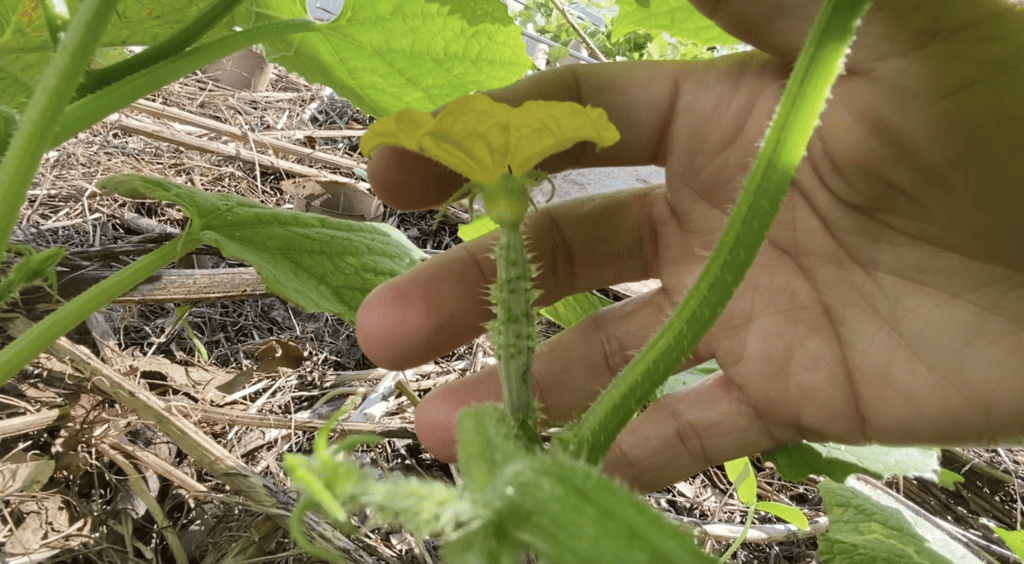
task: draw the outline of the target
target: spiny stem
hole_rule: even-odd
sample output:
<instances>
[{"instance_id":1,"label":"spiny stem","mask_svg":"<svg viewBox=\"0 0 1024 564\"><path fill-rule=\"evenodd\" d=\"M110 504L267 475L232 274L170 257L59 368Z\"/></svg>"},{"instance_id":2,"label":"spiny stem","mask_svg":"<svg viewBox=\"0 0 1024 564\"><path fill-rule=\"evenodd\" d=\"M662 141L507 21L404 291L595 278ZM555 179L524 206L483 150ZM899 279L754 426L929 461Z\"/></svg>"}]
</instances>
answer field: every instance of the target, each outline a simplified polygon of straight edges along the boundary
<instances>
[{"instance_id":1,"label":"spiny stem","mask_svg":"<svg viewBox=\"0 0 1024 564\"><path fill-rule=\"evenodd\" d=\"M664 326L592 405L576 425L559 438L558 444L572 456L597 466L621 430L692 351L721 314L748 270L765 238L805 152L807 144L822 112L834 81L842 71L845 58L861 18L871 0L826 0L797 61L756 160L720 240L692 288Z\"/></svg>"},{"instance_id":2,"label":"spiny stem","mask_svg":"<svg viewBox=\"0 0 1024 564\"><path fill-rule=\"evenodd\" d=\"M535 295L532 285L532 273L519 225L500 228L500 238L495 248L497 267L497 278L492 289L492 299L496 305L496 318L491 325L492 340L495 350L505 405L525 440L530 443L539 444L532 388L532 355L537 346L536 319L532 305Z\"/></svg>"}]
</instances>

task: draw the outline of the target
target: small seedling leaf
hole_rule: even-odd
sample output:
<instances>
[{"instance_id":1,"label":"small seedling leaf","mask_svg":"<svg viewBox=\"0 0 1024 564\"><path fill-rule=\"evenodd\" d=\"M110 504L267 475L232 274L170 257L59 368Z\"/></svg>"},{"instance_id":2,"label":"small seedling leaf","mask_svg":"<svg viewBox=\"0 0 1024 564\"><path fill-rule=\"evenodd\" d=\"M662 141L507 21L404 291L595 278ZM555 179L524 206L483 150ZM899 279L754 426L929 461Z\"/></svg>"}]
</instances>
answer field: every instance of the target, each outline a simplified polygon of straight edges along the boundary
<instances>
[{"instance_id":1,"label":"small seedling leaf","mask_svg":"<svg viewBox=\"0 0 1024 564\"><path fill-rule=\"evenodd\" d=\"M938 475L938 485L947 489L954 490L957 483L961 483L965 481L965 478L960 474L944 468L940 468Z\"/></svg>"},{"instance_id":2,"label":"small seedling leaf","mask_svg":"<svg viewBox=\"0 0 1024 564\"><path fill-rule=\"evenodd\" d=\"M107 191L131 198L168 200L182 207L192 220L191 230L203 243L217 246L226 257L246 262L254 267L271 291L306 311L327 311L351 323L362 300L377 285L409 270L426 257L401 232L387 224L351 222L310 214L277 209L231 194L210 193L164 180L136 175L117 175L100 180L96 185Z\"/></svg>"},{"instance_id":3,"label":"small seedling leaf","mask_svg":"<svg viewBox=\"0 0 1024 564\"><path fill-rule=\"evenodd\" d=\"M990 528L1004 541L1009 549L1019 558L1024 560L1024 531L1016 531L1004 529L989 523Z\"/></svg>"},{"instance_id":4,"label":"small seedling leaf","mask_svg":"<svg viewBox=\"0 0 1024 564\"><path fill-rule=\"evenodd\" d=\"M56 292L56 275L54 269L57 264L67 253L63 247L54 247L37 253L31 252L25 256L12 268L10 273L0 281L0 308L4 305L22 288L35 284L41 280L45 280Z\"/></svg>"},{"instance_id":5,"label":"small seedling leaf","mask_svg":"<svg viewBox=\"0 0 1024 564\"><path fill-rule=\"evenodd\" d=\"M896 475L925 477L937 481L939 466L939 449L928 447L890 447L877 445L853 446L830 443L815 443L801 442L776 449L764 454L764 458L773 463L780 474L788 480L799 481L806 479L811 474L827 476L837 481L844 481L849 475L858 473L880 478Z\"/></svg>"},{"instance_id":6,"label":"small seedling leaf","mask_svg":"<svg viewBox=\"0 0 1024 564\"><path fill-rule=\"evenodd\" d=\"M831 524L828 532L819 537L819 554L825 564L867 564L890 563L913 564L952 564L949 560L928 546L926 539L896 510L875 501L852 487L826 479L819 486Z\"/></svg>"},{"instance_id":7,"label":"small seedling leaf","mask_svg":"<svg viewBox=\"0 0 1024 564\"><path fill-rule=\"evenodd\" d=\"M470 223L459 225L458 230L459 237L464 241L470 241L498 229L498 225L486 215L482 215L475 218Z\"/></svg>"},{"instance_id":8,"label":"small seedling leaf","mask_svg":"<svg viewBox=\"0 0 1024 564\"><path fill-rule=\"evenodd\" d=\"M308 81L328 85L356 106L373 115L389 115L403 108L430 110L468 92L504 86L518 79L533 66L521 38L521 31L513 22L503 3L470 0L347 0L337 17L313 33L271 40L265 44L268 58L303 76ZM241 21L245 27L263 20L273 13L276 18L307 18L306 3L293 0L251 0L253 22Z\"/></svg>"},{"instance_id":9,"label":"small seedling leaf","mask_svg":"<svg viewBox=\"0 0 1024 564\"><path fill-rule=\"evenodd\" d=\"M635 0L618 0L619 12L612 30L612 40L614 41L633 31L665 32L678 39L699 44L703 46L739 44L739 41L722 30L712 21L699 12L688 0L646 0L642 3Z\"/></svg>"},{"instance_id":10,"label":"small seedling leaf","mask_svg":"<svg viewBox=\"0 0 1024 564\"><path fill-rule=\"evenodd\" d=\"M807 518L800 509L792 506L784 505L780 503L768 501L756 503L755 509L770 513L803 530L808 530L809 524Z\"/></svg>"},{"instance_id":11,"label":"small seedling leaf","mask_svg":"<svg viewBox=\"0 0 1024 564\"><path fill-rule=\"evenodd\" d=\"M728 478L732 481L736 489L737 496L741 503L750 506L754 505L757 500L757 482L756 477L748 457L743 457L728 461L724 464Z\"/></svg>"}]
</instances>

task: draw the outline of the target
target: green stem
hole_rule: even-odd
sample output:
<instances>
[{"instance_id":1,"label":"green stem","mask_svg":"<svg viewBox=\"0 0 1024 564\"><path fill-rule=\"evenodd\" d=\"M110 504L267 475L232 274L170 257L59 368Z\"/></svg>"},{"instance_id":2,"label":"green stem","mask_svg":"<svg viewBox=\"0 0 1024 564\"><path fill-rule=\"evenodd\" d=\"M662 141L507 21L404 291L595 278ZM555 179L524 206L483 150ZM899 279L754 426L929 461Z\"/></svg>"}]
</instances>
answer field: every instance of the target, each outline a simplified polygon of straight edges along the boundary
<instances>
[{"instance_id":1,"label":"green stem","mask_svg":"<svg viewBox=\"0 0 1024 564\"><path fill-rule=\"evenodd\" d=\"M195 70L244 48L276 37L313 30L318 24L312 20L296 19L274 22L239 31L187 50L164 61L158 65L152 66L88 96L72 104L63 115L57 130L51 137L50 146L57 146L111 114L129 105L134 101L160 89L165 85Z\"/></svg>"},{"instance_id":2,"label":"green stem","mask_svg":"<svg viewBox=\"0 0 1024 564\"><path fill-rule=\"evenodd\" d=\"M843 64L861 17L871 0L826 0L797 61L756 160L720 240L690 291L663 327L593 404L576 425L559 438L559 445L571 455L594 465L600 462L621 430L692 351L721 314L745 275L765 239L805 151L808 142L827 101L832 85L843 69Z\"/></svg>"},{"instance_id":3,"label":"green stem","mask_svg":"<svg viewBox=\"0 0 1024 564\"><path fill-rule=\"evenodd\" d=\"M0 166L0 256L5 251L32 180L55 126L72 95L73 90L70 86L79 82L118 3L114 0L84 0L79 6L78 12L68 27L64 40L58 45L56 51L42 75L26 107L19 126L14 133Z\"/></svg>"},{"instance_id":4,"label":"green stem","mask_svg":"<svg viewBox=\"0 0 1024 564\"><path fill-rule=\"evenodd\" d=\"M234 10L244 0L218 0L205 7L190 20L178 28L175 32L132 57L111 65L97 69L90 69L86 71L84 78L77 90L77 96L82 97L111 85L128 76L148 68L183 51L194 44Z\"/></svg>"},{"instance_id":5,"label":"green stem","mask_svg":"<svg viewBox=\"0 0 1024 564\"><path fill-rule=\"evenodd\" d=\"M491 325L491 339L494 346L503 393L504 404L524 439L529 443L540 444L532 391L532 356L537 344L537 330L535 314L532 305L535 295L532 286L532 273L519 224L509 227L501 227L499 240L495 248L497 268L497 277L492 290L492 299L496 305L496 318Z\"/></svg>"},{"instance_id":6,"label":"green stem","mask_svg":"<svg viewBox=\"0 0 1024 564\"><path fill-rule=\"evenodd\" d=\"M755 507L751 506L748 506L748 513L745 520L744 527L740 534L720 558L716 564L725 564L729 559L746 539L753 522L755 514Z\"/></svg>"},{"instance_id":7,"label":"green stem","mask_svg":"<svg viewBox=\"0 0 1024 564\"><path fill-rule=\"evenodd\" d=\"M140 258L128 266L82 293L45 318L0 351L0 385L4 384L60 337L84 321L89 315L108 304L165 266L198 246L200 240L186 232L154 251Z\"/></svg>"}]
</instances>

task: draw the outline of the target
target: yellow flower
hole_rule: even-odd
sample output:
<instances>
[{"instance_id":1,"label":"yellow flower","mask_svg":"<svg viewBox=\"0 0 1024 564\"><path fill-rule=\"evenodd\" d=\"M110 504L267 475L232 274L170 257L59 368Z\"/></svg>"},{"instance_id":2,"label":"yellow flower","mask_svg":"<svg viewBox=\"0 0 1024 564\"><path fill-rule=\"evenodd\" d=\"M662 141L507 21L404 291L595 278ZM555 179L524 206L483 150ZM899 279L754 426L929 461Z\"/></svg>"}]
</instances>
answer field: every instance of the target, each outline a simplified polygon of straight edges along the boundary
<instances>
[{"instance_id":1,"label":"yellow flower","mask_svg":"<svg viewBox=\"0 0 1024 564\"><path fill-rule=\"evenodd\" d=\"M382 145L399 146L424 155L445 165L485 189L502 184L502 176L510 173L515 178L522 178L547 156L569 148L580 141L592 141L599 147L607 147L619 140L619 134L602 109L569 102L530 101L517 108L496 102L483 94L473 94L455 100L443 108L436 116L413 109L405 109L392 116L382 118L371 126L361 142L362 152L367 156Z\"/></svg>"}]
</instances>

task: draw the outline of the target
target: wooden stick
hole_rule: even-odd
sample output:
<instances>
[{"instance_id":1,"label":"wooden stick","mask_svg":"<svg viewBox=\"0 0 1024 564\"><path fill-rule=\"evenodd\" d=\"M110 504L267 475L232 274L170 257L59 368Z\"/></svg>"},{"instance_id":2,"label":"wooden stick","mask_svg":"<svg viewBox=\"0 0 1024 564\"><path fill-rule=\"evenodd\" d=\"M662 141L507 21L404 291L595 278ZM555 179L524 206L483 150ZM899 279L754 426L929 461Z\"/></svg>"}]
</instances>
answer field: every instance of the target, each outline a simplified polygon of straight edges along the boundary
<instances>
[{"instance_id":1,"label":"wooden stick","mask_svg":"<svg viewBox=\"0 0 1024 564\"><path fill-rule=\"evenodd\" d=\"M129 109L153 116L200 128L246 144L251 143L258 147L269 149L275 152L299 158L307 161L340 169L365 168L364 164L352 159L328 155L308 148L265 137L259 133L251 132L213 120L146 100L138 100L129 106ZM362 135L366 131L359 131L356 135Z\"/></svg>"},{"instance_id":2,"label":"wooden stick","mask_svg":"<svg viewBox=\"0 0 1024 564\"><path fill-rule=\"evenodd\" d=\"M259 154L221 143L198 138L174 130L168 127L127 118L123 118L114 126L120 130L176 145L186 149L197 150L252 163L264 168L272 169L295 176L325 179L338 182L355 184L363 188L365 184L342 176L321 171L299 164L289 162Z\"/></svg>"},{"instance_id":3,"label":"wooden stick","mask_svg":"<svg viewBox=\"0 0 1024 564\"><path fill-rule=\"evenodd\" d=\"M47 349L49 353L65 360L86 377L90 385L152 422L199 465L232 489L235 494L245 498L255 506L264 510L283 528L288 529L290 514L296 504L292 496L255 472L213 439L198 429L184 417L165 407L164 403L151 392L113 370L85 348L62 337ZM355 544L316 514L308 514L304 520L308 534L313 542L343 555L356 564L376 564L381 560ZM33 325L27 319L19 317L5 322L4 326L12 335L22 335Z\"/></svg>"}]
</instances>

